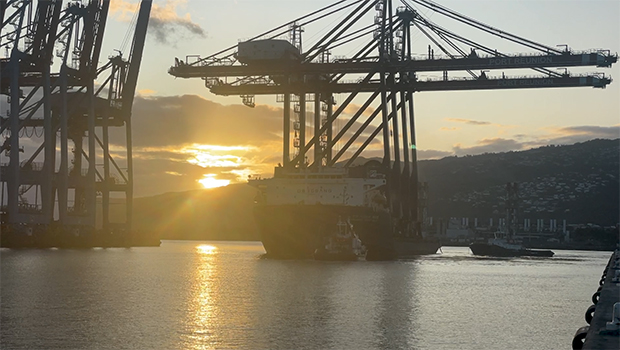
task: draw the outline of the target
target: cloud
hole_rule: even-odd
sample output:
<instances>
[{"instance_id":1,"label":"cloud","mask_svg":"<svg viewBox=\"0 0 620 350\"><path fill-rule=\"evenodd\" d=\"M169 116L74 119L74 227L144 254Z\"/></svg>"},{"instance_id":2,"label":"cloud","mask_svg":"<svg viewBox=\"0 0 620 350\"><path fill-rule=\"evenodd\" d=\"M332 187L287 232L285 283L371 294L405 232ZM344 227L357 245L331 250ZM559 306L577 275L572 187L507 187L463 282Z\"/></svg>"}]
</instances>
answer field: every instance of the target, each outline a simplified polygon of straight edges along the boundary
<instances>
[{"instance_id":1,"label":"cloud","mask_svg":"<svg viewBox=\"0 0 620 350\"><path fill-rule=\"evenodd\" d=\"M610 127L598 126L578 126L564 127L552 129L553 133L559 136L554 139L562 141L571 143L580 142L596 138L614 139L620 137L620 125L608 126Z\"/></svg>"},{"instance_id":2,"label":"cloud","mask_svg":"<svg viewBox=\"0 0 620 350\"><path fill-rule=\"evenodd\" d=\"M462 123L470 125L482 126L483 125L492 125L492 123L484 121L479 121L466 119L456 118L446 118L445 120L452 122Z\"/></svg>"},{"instance_id":3,"label":"cloud","mask_svg":"<svg viewBox=\"0 0 620 350\"><path fill-rule=\"evenodd\" d=\"M262 105L251 108L241 105L223 105L195 95L177 96L136 96L132 111L132 118L134 154L134 165L136 169L136 196L173 191L182 191L201 187L200 182L206 174L214 174L215 178L229 180L233 183L245 181L249 175L271 176L275 165L282 162L282 108ZM125 141L124 132L120 129L111 131L111 141L121 157ZM335 148L334 154L362 124L356 122ZM354 151L377 126L372 124L350 148ZM369 152L382 149L379 135L368 147ZM313 134L312 113L308 115L307 141ZM346 117L334 125L345 126ZM352 155L350 150L342 159ZM307 153L312 159L312 149Z\"/></svg>"},{"instance_id":4,"label":"cloud","mask_svg":"<svg viewBox=\"0 0 620 350\"><path fill-rule=\"evenodd\" d=\"M149 89L142 89L137 92L137 94L143 96L153 95L157 92L155 90Z\"/></svg>"},{"instance_id":5,"label":"cloud","mask_svg":"<svg viewBox=\"0 0 620 350\"><path fill-rule=\"evenodd\" d=\"M453 131L460 130L460 128L452 127L451 128L445 127L441 127L440 130L443 131Z\"/></svg>"},{"instance_id":6,"label":"cloud","mask_svg":"<svg viewBox=\"0 0 620 350\"><path fill-rule=\"evenodd\" d=\"M136 96L132 112L135 193L137 197L167 192L176 192L202 188L200 181L204 181L206 174L212 174L209 178L220 180L228 180L232 183L244 182L250 175L272 176L274 165L282 161L282 108L262 105L251 108L241 105L223 105L196 95L177 96ZM434 159L455 155L466 155L523 150L550 144L569 144L596 138L617 138L620 133L620 126L601 127L593 126L574 126L570 127L547 127L543 136L521 134L510 137L485 138L471 145L455 144L451 150L430 150L418 149L418 159ZM123 128L113 128L110 132L111 151L121 168L127 168L122 159L124 154L125 135ZM362 155L364 157L383 156L380 132ZM340 160L346 160L376 127L378 120L369 127ZM361 124L357 122L334 149L334 156ZM308 113L307 141L312 137L312 112ZM345 116L334 125L344 126L347 120ZM312 159L312 149L308 153Z\"/></svg>"},{"instance_id":7,"label":"cloud","mask_svg":"<svg viewBox=\"0 0 620 350\"><path fill-rule=\"evenodd\" d=\"M417 150L417 156L418 160L433 159L438 159L453 155L453 153L452 152L436 150Z\"/></svg>"},{"instance_id":8,"label":"cloud","mask_svg":"<svg viewBox=\"0 0 620 350\"><path fill-rule=\"evenodd\" d=\"M486 153L490 153L505 152L519 150L523 149L523 144L515 140L510 139L496 138L492 138L490 139L483 139L477 142L477 145L469 147L464 147L459 144L453 145L453 151L457 156L468 155L473 155Z\"/></svg>"},{"instance_id":9,"label":"cloud","mask_svg":"<svg viewBox=\"0 0 620 350\"><path fill-rule=\"evenodd\" d=\"M195 95L185 95L181 96L158 96L152 97L136 96L132 112L134 147L173 147L180 148L185 145L197 144L202 145L237 146L254 146L259 147L264 144L281 138L282 113L280 109L259 105L254 108L250 108L242 105L222 105Z\"/></svg>"},{"instance_id":10,"label":"cloud","mask_svg":"<svg viewBox=\"0 0 620 350\"><path fill-rule=\"evenodd\" d=\"M204 180L206 174L215 174L216 178L231 180L232 183L245 181L248 175L254 174L271 175L274 166L281 161L282 154L281 147L282 110L269 106L257 105L254 109L241 105L222 105L195 95L182 96L136 96L132 111L133 154L135 173L135 192L137 197L165 192L174 192L202 188L199 181ZM110 132L111 149L121 168L126 167L123 163L125 139L124 128L112 128Z\"/></svg>"},{"instance_id":11,"label":"cloud","mask_svg":"<svg viewBox=\"0 0 620 350\"><path fill-rule=\"evenodd\" d=\"M353 115L359 111L361 109L362 105L356 105L358 104L349 103L345 108L343 112L344 114ZM366 116L367 117L371 115L376 110L374 107L370 106L362 112L362 116Z\"/></svg>"},{"instance_id":12,"label":"cloud","mask_svg":"<svg viewBox=\"0 0 620 350\"><path fill-rule=\"evenodd\" d=\"M545 127L541 129L548 133L540 136L533 136L520 134L513 137L522 140L525 148L531 148L549 145L566 145L588 141L594 139L615 139L620 138L620 125L604 126L584 126L556 127Z\"/></svg>"},{"instance_id":13,"label":"cloud","mask_svg":"<svg viewBox=\"0 0 620 350\"><path fill-rule=\"evenodd\" d=\"M155 40L160 43L168 45L173 43L180 38L188 35L202 38L206 37L206 33L200 25L192 21L189 12L182 16L177 13L180 7L184 7L186 0L166 0L163 5L153 4L151 10L149 22L149 33L154 36ZM138 9L138 5L125 0L112 0L110 7L111 14L116 15L118 20L125 21L130 21L133 15Z\"/></svg>"},{"instance_id":14,"label":"cloud","mask_svg":"<svg viewBox=\"0 0 620 350\"><path fill-rule=\"evenodd\" d=\"M112 15L115 15L118 20L126 22L130 22L135 12L137 12L139 8L139 3L135 3L124 0L112 0L110 3L109 10Z\"/></svg>"},{"instance_id":15,"label":"cloud","mask_svg":"<svg viewBox=\"0 0 620 350\"><path fill-rule=\"evenodd\" d=\"M551 127L543 128L549 132L541 136L537 136L521 134L513 135L514 139L504 138L489 138L478 141L476 145L467 147L458 144L452 147L455 155L473 155L485 153L492 153L525 150L548 145L568 145L588 141L594 139L616 139L620 138L620 125L613 126L581 126L559 127Z\"/></svg>"}]
</instances>

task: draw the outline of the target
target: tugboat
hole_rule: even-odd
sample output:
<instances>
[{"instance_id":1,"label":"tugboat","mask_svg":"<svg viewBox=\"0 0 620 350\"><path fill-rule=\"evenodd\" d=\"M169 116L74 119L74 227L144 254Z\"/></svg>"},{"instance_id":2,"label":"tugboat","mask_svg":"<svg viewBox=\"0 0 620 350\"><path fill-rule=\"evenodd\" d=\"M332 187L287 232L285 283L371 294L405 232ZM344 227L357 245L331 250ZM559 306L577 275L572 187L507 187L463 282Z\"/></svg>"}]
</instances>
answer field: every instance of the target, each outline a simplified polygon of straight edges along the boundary
<instances>
[{"instance_id":1,"label":"tugboat","mask_svg":"<svg viewBox=\"0 0 620 350\"><path fill-rule=\"evenodd\" d=\"M526 248L519 244L511 243L508 239L499 237L498 238L496 233L495 238L489 239L488 243L473 243L469 246L474 255L484 256L507 257L533 256L542 257L552 257L555 253L550 250L534 250Z\"/></svg>"},{"instance_id":2,"label":"tugboat","mask_svg":"<svg viewBox=\"0 0 620 350\"><path fill-rule=\"evenodd\" d=\"M506 227L500 232L494 234L494 238L489 239L487 243L473 243L469 246L474 255L501 257L516 257L525 256L552 257L555 252L548 250L534 250L526 248L521 245L516 243L513 238L517 228L517 209L519 200L518 187L518 183L509 182L506 186L506 195L505 199L506 213Z\"/></svg>"},{"instance_id":3,"label":"tugboat","mask_svg":"<svg viewBox=\"0 0 620 350\"><path fill-rule=\"evenodd\" d=\"M348 219L346 222L339 218L335 232L327 236L326 244L315 250L314 255L314 260L337 261L352 261L364 259L366 254L366 248L353 230L353 226Z\"/></svg>"}]
</instances>

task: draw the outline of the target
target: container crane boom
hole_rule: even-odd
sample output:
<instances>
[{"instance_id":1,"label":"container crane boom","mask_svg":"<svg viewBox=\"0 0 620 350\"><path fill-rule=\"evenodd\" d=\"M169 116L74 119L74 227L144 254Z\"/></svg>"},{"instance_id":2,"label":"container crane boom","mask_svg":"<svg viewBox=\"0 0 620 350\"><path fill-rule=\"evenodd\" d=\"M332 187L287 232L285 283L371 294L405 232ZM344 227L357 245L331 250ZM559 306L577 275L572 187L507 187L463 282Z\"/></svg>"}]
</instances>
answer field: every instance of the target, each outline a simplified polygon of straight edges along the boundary
<instances>
[{"instance_id":1,"label":"container crane boom","mask_svg":"<svg viewBox=\"0 0 620 350\"><path fill-rule=\"evenodd\" d=\"M574 76L566 75L559 77L514 77L492 78L464 79L436 80L417 80L407 83L398 83L393 86L394 91L413 91L417 92L434 91L479 90L494 90L536 88L584 87L604 88L613 80L601 74L596 75L582 75ZM308 93L326 92L337 93L344 93L357 91L362 92L374 92L382 85L377 81L370 81L366 83L351 82L339 83L333 83L318 81L316 83L292 84L287 85L265 84L250 84L238 85L222 84L211 87L210 91L217 95L261 95L282 94L288 91L304 91Z\"/></svg>"},{"instance_id":2,"label":"container crane boom","mask_svg":"<svg viewBox=\"0 0 620 350\"><path fill-rule=\"evenodd\" d=\"M398 72L405 71L418 72L502 69L571 67L584 66L609 67L617 61L617 55L613 55L608 52L600 50L592 52L539 55L522 55L454 58L402 61L391 63L387 70ZM258 75L299 74L335 74L339 73L356 74L362 74L377 70L379 63L376 59L367 59L363 61L345 60L323 63L307 62L281 62L240 65L190 65L177 61L175 65L169 69L169 73L175 77L184 78L235 77Z\"/></svg>"},{"instance_id":3,"label":"container crane boom","mask_svg":"<svg viewBox=\"0 0 620 350\"><path fill-rule=\"evenodd\" d=\"M140 65L143 53L144 46L149 19L150 12L152 5L152 0L142 0L136 24L134 39L130 56L130 64L128 69L127 78L123 86L122 97L122 114L127 121L130 118L137 82Z\"/></svg>"}]
</instances>

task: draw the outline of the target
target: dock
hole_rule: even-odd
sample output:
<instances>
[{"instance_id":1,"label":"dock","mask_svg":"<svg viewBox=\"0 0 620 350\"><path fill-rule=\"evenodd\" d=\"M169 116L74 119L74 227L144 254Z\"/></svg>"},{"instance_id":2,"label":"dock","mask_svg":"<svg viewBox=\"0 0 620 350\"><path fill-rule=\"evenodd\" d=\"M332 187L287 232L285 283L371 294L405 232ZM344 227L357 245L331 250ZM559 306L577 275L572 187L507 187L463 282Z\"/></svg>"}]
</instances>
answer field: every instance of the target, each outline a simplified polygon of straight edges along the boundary
<instances>
[{"instance_id":1,"label":"dock","mask_svg":"<svg viewBox=\"0 0 620 350\"><path fill-rule=\"evenodd\" d=\"M613 349L615 350L620 349L620 248L616 248L611 257L601 277L598 288L594 293L592 297L593 305L588 308L585 315L586 321L591 325L582 327L578 329L573 340L573 349L596 350Z\"/></svg>"}]
</instances>

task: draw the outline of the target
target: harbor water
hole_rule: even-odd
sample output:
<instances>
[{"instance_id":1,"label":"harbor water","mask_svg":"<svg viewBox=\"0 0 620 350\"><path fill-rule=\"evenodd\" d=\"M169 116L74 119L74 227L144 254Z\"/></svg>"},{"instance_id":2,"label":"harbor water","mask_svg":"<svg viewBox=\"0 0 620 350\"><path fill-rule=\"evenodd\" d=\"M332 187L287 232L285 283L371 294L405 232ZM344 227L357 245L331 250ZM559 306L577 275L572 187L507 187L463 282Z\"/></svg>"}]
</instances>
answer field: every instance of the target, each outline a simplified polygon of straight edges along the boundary
<instances>
[{"instance_id":1,"label":"harbor water","mask_svg":"<svg viewBox=\"0 0 620 350\"><path fill-rule=\"evenodd\" d=\"M570 349L575 329L585 325L584 315L611 252L557 251L553 258L476 258L466 247L442 247L442 253L410 260L386 262L342 262L263 260L264 250L259 242L188 242L165 241L157 248L66 250L0 250L1 270L0 348L5 349L476 349Z\"/></svg>"}]
</instances>

